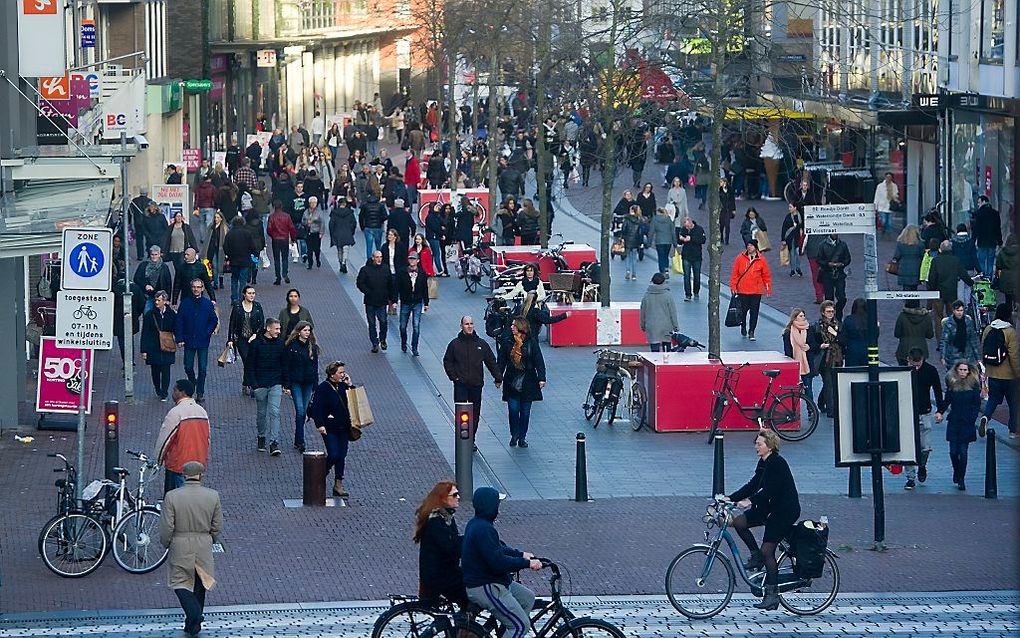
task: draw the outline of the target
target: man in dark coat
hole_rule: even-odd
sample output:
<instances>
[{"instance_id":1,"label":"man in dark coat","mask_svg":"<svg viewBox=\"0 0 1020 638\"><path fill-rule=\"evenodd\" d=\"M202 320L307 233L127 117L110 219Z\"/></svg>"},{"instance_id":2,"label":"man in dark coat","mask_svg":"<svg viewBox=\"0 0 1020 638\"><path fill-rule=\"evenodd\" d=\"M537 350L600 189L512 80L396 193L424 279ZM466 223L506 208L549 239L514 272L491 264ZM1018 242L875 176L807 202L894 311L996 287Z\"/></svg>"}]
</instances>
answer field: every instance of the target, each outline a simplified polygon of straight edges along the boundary
<instances>
[{"instance_id":1,"label":"man in dark coat","mask_svg":"<svg viewBox=\"0 0 1020 638\"><path fill-rule=\"evenodd\" d=\"M403 199L397 198L387 219L387 228L397 231L401 243L406 246L410 245L412 236L417 229L417 227Z\"/></svg>"},{"instance_id":2,"label":"man in dark coat","mask_svg":"<svg viewBox=\"0 0 1020 638\"><path fill-rule=\"evenodd\" d=\"M257 406L257 451L265 452L268 438L270 456L279 456L283 453L279 450L280 423L280 405L283 394L289 394L290 390L283 386L283 364L285 351L284 340L280 335L281 325L279 319L268 317L265 323L264 332L251 342L248 357L252 371L254 394Z\"/></svg>"},{"instance_id":3,"label":"man in dark coat","mask_svg":"<svg viewBox=\"0 0 1020 638\"><path fill-rule=\"evenodd\" d=\"M184 251L184 260L175 274L172 295L172 303L176 306L182 294L186 294L186 289L195 278L201 280L210 299L215 303L216 299L214 290L205 264L198 261L196 249L191 246Z\"/></svg>"},{"instance_id":4,"label":"man in dark coat","mask_svg":"<svg viewBox=\"0 0 1020 638\"><path fill-rule=\"evenodd\" d=\"M941 242L938 253L931 261L928 276L928 289L939 293L939 298L932 301L936 343L941 344L942 340L942 321L950 312L952 302L957 299L958 284L962 280L969 286L973 286L973 280L963 267L959 259L952 251L952 243L947 240Z\"/></svg>"},{"instance_id":5,"label":"man in dark coat","mask_svg":"<svg viewBox=\"0 0 1020 638\"><path fill-rule=\"evenodd\" d=\"M174 332L179 346L184 348L184 367L189 381L196 385L196 401L203 402L208 362L208 353L211 337L218 329L219 321L214 303L204 296L205 286L201 279L195 279L190 282L190 295L183 298L178 306ZM198 361L198 370L197 377L194 369L196 357Z\"/></svg>"},{"instance_id":6,"label":"man in dark coat","mask_svg":"<svg viewBox=\"0 0 1020 638\"><path fill-rule=\"evenodd\" d=\"M155 203L151 203L146 209L145 214L142 219L141 227L145 242L149 245L146 248L153 246L158 246L162 247L169 230L169 225L167 219Z\"/></svg>"},{"instance_id":7,"label":"man in dark coat","mask_svg":"<svg viewBox=\"0 0 1020 638\"><path fill-rule=\"evenodd\" d=\"M132 223L135 235L136 259L140 261L144 258L147 249L150 244L146 244L145 231L145 217L148 206L155 203L148 195L148 188L142 187L139 192L138 196L132 199L129 205L131 223Z\"/></svg>"},{"instance_id":8,"label":"man in dark coat","mask_svg":"<svg viewBox=\"0 0 1020 638\"><path fill-rule=\"evenodd\" d=\"M427 276L419 270L419 254L412 252L407 255L407 268L398 272L396 276L397 288L397 294L400 304L400 324L401 350L407 353L407 330L409 319L412 324L411 351L413 356L419 356L418 347L419 343L421 314L428 311L429 303Z\"/></svg>"},{"instance_id":9,"label":"man in dark coat","mask_svg":"<svg viewBox=\"0 0 1020 638\"><path fill-rule=\"evenodd\" d=\"M835 302L836 319L842 320L843 310L847 301L845 289L846 285L846 268L851 262L851 255L846 243L834 233L829 235L828 239L819 247L817 260L820 268L819 279L825 289L825 299Z\"/></svg>"},{"instance_id":10,"label":"man in dark coat","mask_svg":"<svg viewBox=\"0 0 1020 638\"><path fill-rule=\"evenodd\" d=\"M376 353L387 348L386 340L388 324L387 311L388 307L396 308L396 292L392 278L388 268L383 265L383 255L381 251L377 250L371 254L371 261L363 266L359 271L356 282L357 288L363 293L370 340L372 344L371 352Z\"/></svg>"},{"instance_id":11,"label":"man in dark coat","mask_svg":"<svg viewBox=\"0 0 1020 638\"><path fill-rule=\"evenodd\" d=\"M489 344L478 336L474 328L474 320L470 315L461 318L461 332L449 343L443 358L444 369L448 377L454 384L454 402L472 402L474 417L472 427L472 437L474 437L479 423L484 375L483 365L488 368L498 389L502 383L502 375L499 370L495 356Z\"/></svg>"},{"instance_id":12,"label":"man in dark coat","mask_svg":"<svg viewBox=\"0 0 1020 638\"><path fill-rule=\"evenodd\" d=\"M978 208L974 214L971 231L977 248L979 270L985 275L989 277L993 276L996 249L1003 245L1001 226L1000 213L991 206L987 196L982 195L977 198Z\"/></svg>"},{"instance_id":13,"label":"man in dark coat","mask_svg":"<svg viewBox=\"0 0 1020 638\"><path fill-rule=\"evenodd\" d=\"M677 229L677 240L680 247L681 255L684 270L683 274L685 301L692 301L692 285L693 287L693 299L698 300L701 284L701 270L703 259L703 247L707 240L706 234L703 228L688 216L684 220L682 228Z\"/></svg>"},{"instance_id":14,"label":"man in dark coat","mask_svg":"<svg viewBox=\"0 0 1020 638\"><path fill-rule=\"evenodd\" d=\"M256 245L251 233L247 229L245 221L241 216L237 216L231 223L231 227L224 239L223 252L230 265L231 273L231 302L236 303L240 298L240 292L250 279L250 271L253 266L252 255L257 254L255 249Z\"/></svg>"}]
</instances>

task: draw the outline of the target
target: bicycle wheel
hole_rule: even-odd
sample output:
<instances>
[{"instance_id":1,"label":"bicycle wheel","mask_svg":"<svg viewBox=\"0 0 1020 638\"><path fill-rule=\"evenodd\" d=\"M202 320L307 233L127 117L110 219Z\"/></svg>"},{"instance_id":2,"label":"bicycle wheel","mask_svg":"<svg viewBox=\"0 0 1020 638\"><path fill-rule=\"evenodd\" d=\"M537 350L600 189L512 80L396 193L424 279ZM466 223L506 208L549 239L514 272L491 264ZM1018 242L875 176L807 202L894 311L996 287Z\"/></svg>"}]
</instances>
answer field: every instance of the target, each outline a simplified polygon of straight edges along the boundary
<instances>
[{"instance_id":1,"label":"bicycle wheel","mask_svg":"<svg viewBox=\"0 0 1020 638\"><path fill-rule=\"evenodd\" d=\"M442 611L419 601L409 601L391 607L379 615L373 627L372 638L416 638L423 635L431 628L434 621L438 618L446 616Z\"/></svg>"},{"instance_id":2,"label":"bicycle wheel","mask_svg":"<svg viewBox=\"0 0 1020 638\"><path fill-rule=\"evenodd\" d=\"M835 558L826 551L822 576L805 581L805 585L796 589L780 593L780 602L785 609L797 615L812 615L820 613L830 606L837 596L840 583L840 572ZM792 571L793 564L792 557L784 552L779 558L778 562L781 579L784 571Z\"/></svg>"},{"instance_id":3,"label":"bicycle wheel","mask_svg":"<svg viewBox=\"0 0 1020 638\"><path fill-rule=\"evenodd\" d=\"M86 576L100 566L108 549L108 538L100 522L93 518L81 513L71 513L56 517L46 524L40 543L40 553L47 568L58 575L67 578L76 578Z\"/></svg>"},{"instance_id":4,"label":"bicycle wheel","mask_svg":"<svg viewBox=\"0 0 1020 638\"><path fill-rule=\"evenodd\" d=\"M594 416L598 406L598 399L595 392L596 384L596 380L593 378L590 385L583 405L584 415L587 421L591 421Z\"/></svg>"},{"instance_id":5,"label":"bicycle wheel","mask_svg":"<svg viewBox=\"0 0 1020 638\"><path fill-rule=\"evenodd\" d=\"M593 429L597 429L606 408L606 402L600 399L595 409L595 413L591 421L592 423Z\"/></svg>"},{"instance_id":6,"label":"bicycle wheel","mask_svg":"<svg viewBox=\"0 0 1020 638\"><path fill-rule=\"evenodd\" d=\"M554 638L578 638L596 636L603 636L615 638L625 638L625 634L618 628L614 625L606 621L592 618L575 618L559 628L554 635Z\"/></svg>"},{"instance_id":7,"label":"bicycle wheel","mask_svg":"<svg viewBox=\"0 0 1020 638\"><path fill-rule=\"evenodd\" d=\"M695 546L685 550L675 557L667 569L665 586L667 595L674 608L686 617L693 619L707 619L721 612L727 605L733 595L735 584L734 570L728 558L720 553L716 553L713 562L713 568L704 579L703 574L709 554L709 548L704 546ZM721 564L722 570L716 568L716 564Z\"/></svg>"},{"instance_id":8,"label":"bicycle wheel","mask_svg":"<svg viewBox=\"0 0 1020 638\"><path fill-rule=\"evenodd\" d=\"M159 542L161 512L156 507L148 506L128 513L115 528L112 538L112 553L117 564L129 573L142 574L153 571L165 561L168 555L168 548L164 548Z\"/></svg>"},{"instance_id":9,"label":"bicycle wheel","mask_svg":"<svg viewBox=\"0 0 1020 638\"><path fill-rule=\"evenodd\" d=\"M800 390L794 390L775 397L768 409L763 419L765 425L775 431L780 438L787 441L802 441L812 434L818 423L818 409L811 397Z\"/></svg>"},{"instance_id":10,"label":"bicycle wheel","mask_svg":"<svg viewBox=\"0 0 1020 638\"><path fill-rule=\"evenodd\" d=\"M609 411L609 415L607 421L608 426L612 426L617 417L618 403L619 403L618 399L612 399L607 407L608 407Z\"/></svg>"},{"instance_id":11,"label":"bicycle wheel","mask_svg":"<svg viewBox=\"0 0 1020 638\"><path fill-rule=\"evenodd\" d=\"M629 406L629 417L633 431L639 431L646 421L647 417L647 394L642 383L635 381L632 387L632 398Z\"/></svg>"}]
</instances>

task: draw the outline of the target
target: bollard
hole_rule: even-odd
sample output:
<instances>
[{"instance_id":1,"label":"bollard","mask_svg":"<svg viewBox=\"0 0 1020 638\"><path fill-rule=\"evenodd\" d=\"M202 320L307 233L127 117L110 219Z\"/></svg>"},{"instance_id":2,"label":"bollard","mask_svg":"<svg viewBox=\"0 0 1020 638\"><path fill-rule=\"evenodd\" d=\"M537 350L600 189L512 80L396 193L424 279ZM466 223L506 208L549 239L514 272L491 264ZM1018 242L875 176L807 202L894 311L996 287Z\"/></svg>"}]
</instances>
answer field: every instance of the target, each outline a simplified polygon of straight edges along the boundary
<instances>
[{"instance_id":1,"label":"bollard","mask_svg":"<svg viewBox=\"0 0 1020 638\"><path fill-rule=\"evenodd\" d=\"M585 435L579 432L576 436L576 452L575 475L575 495L574 500L577 502L589 502L586 462Z\"/></svg>"},{"instance_id":2,"label":"bollard","mask_svg":"<svg viewBox=\"0 0 1020 638\"><path fill-rule=\"evenodd\" d=\"M725 481L724 460L724 435L718 432L714 437L713 483L712 490L712 496L726 493L724 485Z\"/></svg>"},{"instance_id":3,"label":"bollard","mask_svg":"<svg viewBox=\"0 0 1020 638\"><path fill-rule=\"evenodd\" d=\"M119 405L117 401L106 401L104 405L104 465L106 479L118 482L119 478L112 469L120 465L119 458Z\"/></svg>"},{"instance_id":4,"label":"bollard","mask_svg":"<svg viewBox=\"0 0 1020 638\"><path fill-rule=\"evenodd\" d=\"M861 475L861 468L857 464L849 467L849 474L848 497L851 498L862 498Z\"/></svg>"},{"instance_id":5,"label":"bollard","mask_svg":"<svg viewBox=\"0 0 1020 638\"><path fill-rule=\"evenodd\" d=\"M473 480L474 420L473 404L466 402L455 403L455 479L460 492L470 498L473 493Z\"/></svg>"},{"instance_id":6,"label":"bollard","mask_svg":"<svg viewBox=\"0 0 1020 638\"><path fill-rule=\"evenodd\" d=\"M326 505L326 453L319 451L314 452L304 452L303 457L303 496L302 505L307 506L316 506L321 507Z\"/></svg>"},{"instance_id":7,"label":"bollard","mask_svg":"<svg viewBox=\"0 0 1020 638\"><path fill-rule=\"evenodd\" d=\"M997 499L997 479L996 456L996 435L994 429L988 429L986 435L986 450L985 479L984 498L989 499Z\"/></svg>"}]
</instances>

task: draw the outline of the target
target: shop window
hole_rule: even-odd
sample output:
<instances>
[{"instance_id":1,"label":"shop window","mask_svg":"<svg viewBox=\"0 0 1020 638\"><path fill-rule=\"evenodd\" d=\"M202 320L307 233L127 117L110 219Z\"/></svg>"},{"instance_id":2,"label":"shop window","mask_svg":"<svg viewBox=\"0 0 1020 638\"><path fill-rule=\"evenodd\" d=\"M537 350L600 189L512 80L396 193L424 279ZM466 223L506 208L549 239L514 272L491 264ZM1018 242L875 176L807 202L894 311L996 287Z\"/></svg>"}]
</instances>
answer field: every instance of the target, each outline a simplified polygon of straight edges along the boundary
<instances>
[{"instance_id":1,"label":"shop window","mask_svg":"<svg viewBox=\"0 0 1020 638\"><path fill-rule=\"evenodd\" d=\"M1014 138L1016 134L1013 119L964 111L955 111L953 129L951 203L954 222L966 222L976 205L976 199L980 194L989 197L992 205L1000 211L1004 226L1003 235L1013 230L1009 225L1015 214L1015 154Z\"/></svg>"},{"instance_id":2,"label":"shop window","mask_svg":"<svg viewBox=\"0 0 1020 638\"><path fill-rule=\"evenodd\" d=\"M1002 63L1004 55L1004 18L1005 2L1014 0L983 0L982 5L981 42L981 54L983 61L995 63Z\"/></svg>"}]
</instances>

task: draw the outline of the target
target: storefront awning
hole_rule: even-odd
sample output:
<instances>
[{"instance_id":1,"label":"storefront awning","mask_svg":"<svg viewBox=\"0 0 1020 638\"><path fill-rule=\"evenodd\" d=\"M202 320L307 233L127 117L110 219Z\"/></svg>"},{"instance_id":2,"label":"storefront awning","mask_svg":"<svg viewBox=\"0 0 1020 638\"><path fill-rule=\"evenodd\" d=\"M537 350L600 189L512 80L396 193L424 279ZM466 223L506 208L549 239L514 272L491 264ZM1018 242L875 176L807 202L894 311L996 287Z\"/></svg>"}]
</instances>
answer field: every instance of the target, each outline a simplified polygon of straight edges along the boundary
<instances>
[{"instance_id":1,"label":"storefront awning","mask_svg":"<svg viewBox=\"0 0 1020 638\"><path fill-rule=\"evenodd\" d=\"M866 106L862 108L856 108L851 104L841 104L837 102L803 97L793 97L774 94L767 94L763 96L763 100L774 105L778 109L786 109L801 112L823 119L834 119L842 121L850 126L858 128L867 128L878 125L877 112L867 110Z\"/></svg>"},{"instance_id":2,"label":"storefront awning","mask_svg":"<svg viewBox=\"0 0 1020 638\"><path fill-rule=\"evenodd\" d=\"M726 121L737 120L763 120L786 119L815 119L814 114L791 109L768 106L759 107L727 107L725 118Z\"/></svg>"},{"instance_id":3,"label":"storefront awning","mask_svg":"<svg viewBox=\"0 0 1020 638\"><path fill-rule=\"evenodd\" d=\"M104 226L108 218L113 190L113 180L36 180L25 182L0 200L0 258L14 257L53 252L60 249L62 228L70 226Z\"/></svg>"}]
</instances>

